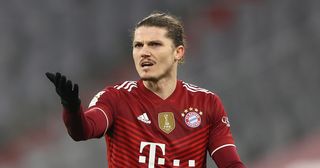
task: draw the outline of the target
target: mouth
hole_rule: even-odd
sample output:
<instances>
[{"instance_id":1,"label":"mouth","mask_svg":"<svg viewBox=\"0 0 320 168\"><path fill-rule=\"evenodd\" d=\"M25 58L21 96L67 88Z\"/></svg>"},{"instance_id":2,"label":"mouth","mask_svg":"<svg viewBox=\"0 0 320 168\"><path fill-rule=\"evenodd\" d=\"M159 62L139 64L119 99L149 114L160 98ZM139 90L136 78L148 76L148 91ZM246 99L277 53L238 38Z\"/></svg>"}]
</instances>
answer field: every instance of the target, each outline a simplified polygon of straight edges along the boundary
<instances>
[{"instance_id":1,"label":"mouth","mask_svg":"<svg viewBox=\"0 0 320 168\"><path fill-rule=\"evenodd\" d=\"M155 65L155 62L150 60L145 60L140 62L140 66L143 68L147 68L152 66Z\"/></svg>"}]
</instances>

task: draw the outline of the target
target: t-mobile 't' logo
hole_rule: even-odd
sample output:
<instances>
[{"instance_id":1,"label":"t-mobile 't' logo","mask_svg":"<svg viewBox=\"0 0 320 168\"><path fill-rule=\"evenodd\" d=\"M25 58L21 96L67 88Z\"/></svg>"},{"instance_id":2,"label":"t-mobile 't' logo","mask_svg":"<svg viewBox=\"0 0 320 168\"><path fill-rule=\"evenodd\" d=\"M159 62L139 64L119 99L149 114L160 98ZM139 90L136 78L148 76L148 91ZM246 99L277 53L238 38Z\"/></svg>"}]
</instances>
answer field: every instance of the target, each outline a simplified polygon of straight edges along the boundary
<instances>
[{"instance_id":1,"label":"t-mobile 't' logo","mask_svg":"<svg viewBox=\"0 0 320 168\"><path fill-rule=\"evenodd\" d=\"M159 146L161 148L163 156L164 154L165 156L165 144L157 143L145 142L141 142L140 147L140 153L142 153L145 146L150 145L150 149L148 163L148 168L154 168L155 164L155 158L156 150L156 146ZM146 163L146 156L139 156L139 163ZM164 165L164 158L158 158L158 164L160 165Z\"/></svg>"},{"instance_id":2,"label":"t-mobile 't' logo","mask_svg":"<svg viewBox=\"0 0 320 168\"><path fill-rule=\"evenodd\" d=\"M156 147L159 146L163 155L165 155L165 144L158 143L146 142L141 142L140 147L140 153L142 153L144 148L144 147L149 145L150 147L148 162L148 168L154 168L155 164ZM146 156L139 156L139 163L146 163ZM159 157L158 160L158 165L164 165L165 163L165 159ZM195 167L195 160L189 160L188 162L189 167ZM179 166L180 164L180 160L176 159L174 159L173 162L173 166Z\"/></svg>"}]
</instances>

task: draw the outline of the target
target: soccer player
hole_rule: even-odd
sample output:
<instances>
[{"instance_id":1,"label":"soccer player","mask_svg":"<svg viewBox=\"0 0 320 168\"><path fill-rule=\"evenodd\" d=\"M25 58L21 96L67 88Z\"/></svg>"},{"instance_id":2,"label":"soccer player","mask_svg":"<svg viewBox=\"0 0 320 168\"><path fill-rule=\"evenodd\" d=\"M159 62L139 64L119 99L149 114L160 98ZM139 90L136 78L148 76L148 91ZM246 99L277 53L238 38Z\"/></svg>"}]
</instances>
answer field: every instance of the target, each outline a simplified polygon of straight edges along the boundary
<instances>
[{"instance_id":1,"label":"soccer player","mask_svg":"<svg viewBox=\"0 0 320 168\"><path fill-rule=\"evenodd\" d=\"M86 139L105 137L107 145L107 161L110 168L130 168L135 167L139 168L170 167L194 167L201 168L206 167L206 157L208 152L219 168L241 168L245 167L238 155L230 129L230 124L225 110L220 99L215 93L177 79L178 64L184 59L185 47L184 32L182 24L175 16L164 13L152 13L137 24L133 32L132 47L132 54L136 69L140 77L138 81L127 81L107 87L98 93L92 100L88 108L82 107L79 95L78 86L59 73L46 73L46 75L55 86L57 94L60 96L63 107L63 118L69 134L75 141L88 140Z\"/></svg>"}]
</instances>

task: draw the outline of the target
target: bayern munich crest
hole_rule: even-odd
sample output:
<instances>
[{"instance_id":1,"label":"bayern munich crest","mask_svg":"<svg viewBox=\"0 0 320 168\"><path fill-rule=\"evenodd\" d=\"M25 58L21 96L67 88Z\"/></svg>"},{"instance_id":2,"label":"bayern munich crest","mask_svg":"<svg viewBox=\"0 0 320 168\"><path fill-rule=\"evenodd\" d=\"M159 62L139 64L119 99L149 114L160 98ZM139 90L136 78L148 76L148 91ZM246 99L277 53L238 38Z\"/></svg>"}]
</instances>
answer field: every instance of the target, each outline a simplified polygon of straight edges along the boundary
<instances>
[{"instance_id":1,"label":"bayern munich crest","mask_svg":"<svg viewBox=\"0 0 320 168\"><path fill-rule=\"evenodd\" d=\"M182 116L183 118L184 116L184 120L186 124L186 125L192 128L197 128L201 123L201 115L204 113L200 111L196 108L191 108L190 106L190 108L183 110L185 111L181 114Z\"/></svg>"}]
</instances>

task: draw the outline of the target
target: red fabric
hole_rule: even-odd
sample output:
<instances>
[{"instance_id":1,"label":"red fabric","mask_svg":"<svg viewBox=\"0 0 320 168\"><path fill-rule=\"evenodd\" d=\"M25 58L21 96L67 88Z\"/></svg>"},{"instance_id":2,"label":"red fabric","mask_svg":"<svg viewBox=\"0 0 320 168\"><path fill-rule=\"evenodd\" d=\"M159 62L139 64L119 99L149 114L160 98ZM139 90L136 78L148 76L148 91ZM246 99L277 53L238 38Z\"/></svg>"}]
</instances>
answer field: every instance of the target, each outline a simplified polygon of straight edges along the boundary
<instances>
[{"instance_id":1,"label":"red fabric","mask_svg":"<svg viewBox=\"0 0 320 168\"><path fill-rule=\"evenodd\" d=\"M64 109L63 115L63 119L69 134L75 141L85 140L91 138L99 138L103 136L107 126L106 118L102 111L97 109L91 109L85 112L84 113L81 106L80 111L81 112L75 113L71 113Z\"/></svg>"},{"instance_id":2,"label":"red fabric","mask_svg":"<svg viewBox=\"0 0 320 168\"><path fill-rule=\"evenodd\" d=\"M209 145L208 147L210 154L216 149L221 146L227 144L234 144L234 142L230 128L230 123L222 122L223 118L229 118L227 117L227 113L225 110L221 100L216 94L213 98L212 105L211 104L213 113L210 113L209 119L210 119L212 123L210 131L209 140Z\"/></svg>"},{"instance_id":3,"label":"red fabric","mask_svg":"<svg viewBox=\"0 0 320 168\"><path fill-rule=\"evenodd\" d=\"M236 150L236 147L232 146L228 146L223 148L222 148L218 150L213 154L212 158L215 162L219 168L246 168L240 159L240 158Z\"/></svg>"},{"instance_id":4,"label":"red fabric","mask_svg":"<svg viewBox=\"0 0 320 168\"><path fill-rule=\"evenodd\" d=\"M108 164L109 168L116 167L148 167L148 163L156 167L171 167L179 161L178 167L206 167L206 155L208 150L211 154L216 148L226 144L234 144L229 123L225 122L227 118L227 114L224 109L221 101L217 95L205 89L180 81L178 81L175 91L168 98L164 100L146 88L141 81L126 81L124 83L107 88L97 94L90 103L90 106L85 112L81 106L79 113L70 113L64 109L63 118L69 134L76 141L105 136L107 144ZM239 165L232 151L227 152L221 156L219 153L225 150L219 149L214 157L215 161L221 166L234 166ZM161 158L165 160L162 165L158 165L157 158Z\"/></svg>"}]
</instances>

